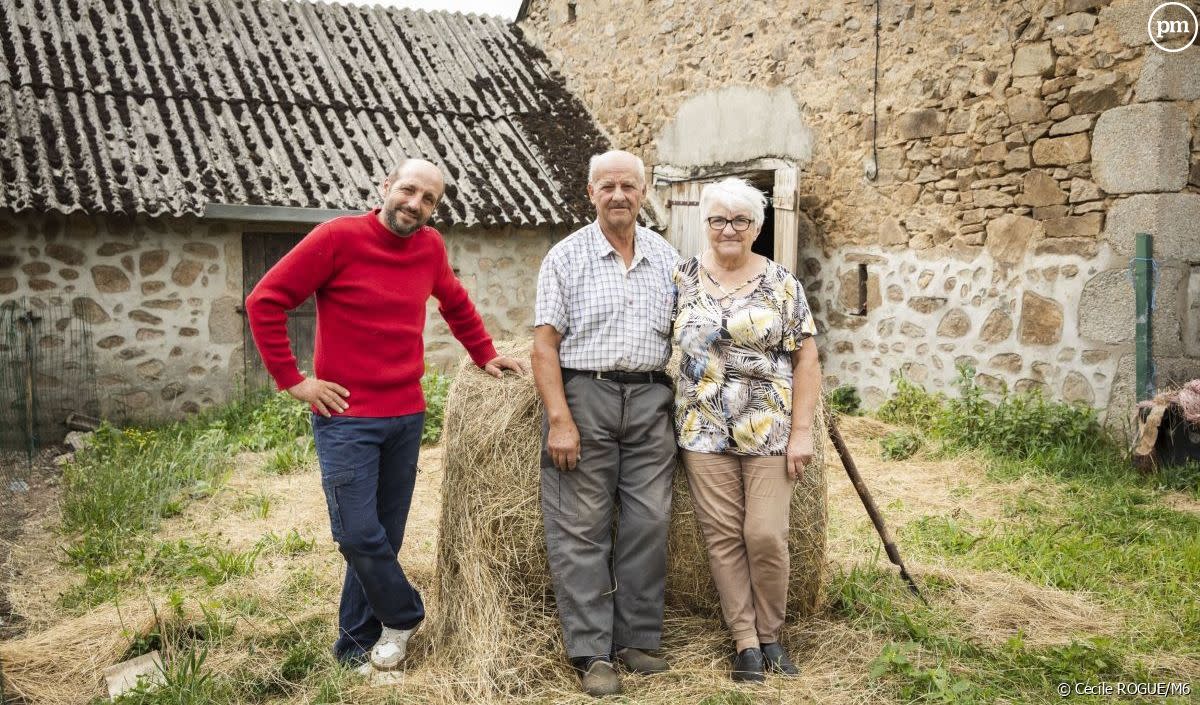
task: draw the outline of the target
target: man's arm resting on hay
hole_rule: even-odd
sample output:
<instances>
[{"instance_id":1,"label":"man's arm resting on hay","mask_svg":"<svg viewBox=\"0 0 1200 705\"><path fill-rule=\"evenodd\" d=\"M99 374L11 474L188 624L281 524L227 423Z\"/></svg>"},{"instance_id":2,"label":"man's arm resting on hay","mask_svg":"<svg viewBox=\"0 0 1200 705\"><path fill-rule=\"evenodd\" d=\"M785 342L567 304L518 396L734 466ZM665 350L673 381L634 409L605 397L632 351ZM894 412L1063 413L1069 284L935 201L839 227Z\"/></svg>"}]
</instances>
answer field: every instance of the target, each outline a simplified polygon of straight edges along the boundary
<instances>
[{"instance_id":1,"label":"man's arm resting on hay","mask_svg":"<svg viewBox=\"0 0 1200 705\"><path fill-rule=\"evenodd\" d=\"M562 336L554 326L542 324L534 328L534 341L531 356L536 387L546 410L548 426L547 450L556 467L562 470L574 470L580 458L580 437L566 400L559 355L559 348Z\"/></svg>"},{"instance_id":2,"label":"man's arm resting on hay","mask_svg":"<svg viewBox=\"0 0 1200 705\"><path fill-rule=\"evenodd\" d=\"M812 460L814 453L813 424L816 404L821 382L820 366L814 338L810 337L801 343L800 347L792 353L793 370L792 409L792 420L787 452L787 472L792 479L800 479L806 464Z\"/></svg>"}]
</instances>

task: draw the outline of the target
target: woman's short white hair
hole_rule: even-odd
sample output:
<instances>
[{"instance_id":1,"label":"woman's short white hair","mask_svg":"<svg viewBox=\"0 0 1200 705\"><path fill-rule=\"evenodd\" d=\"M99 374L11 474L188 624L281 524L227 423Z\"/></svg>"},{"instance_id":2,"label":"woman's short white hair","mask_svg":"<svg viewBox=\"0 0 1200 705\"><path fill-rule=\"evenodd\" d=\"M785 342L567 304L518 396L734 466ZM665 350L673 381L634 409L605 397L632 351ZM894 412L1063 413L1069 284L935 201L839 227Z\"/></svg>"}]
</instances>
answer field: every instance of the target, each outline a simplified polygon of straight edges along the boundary
<instances>
[{"instance_id":1,"label":"woman's short white hair","mask_svg":"<svg viewBox=\"0 0 1200 705\"><path fill-rule=\"evenodd\" d=\"M715 204L719 203L735 210L746 209L754 223L756 232L762 229L767 198L764 193L743 179L730 177L723 180L705 185L702 190L699 202L701 217L706 220Z\"/></svg>"}]
</instances>

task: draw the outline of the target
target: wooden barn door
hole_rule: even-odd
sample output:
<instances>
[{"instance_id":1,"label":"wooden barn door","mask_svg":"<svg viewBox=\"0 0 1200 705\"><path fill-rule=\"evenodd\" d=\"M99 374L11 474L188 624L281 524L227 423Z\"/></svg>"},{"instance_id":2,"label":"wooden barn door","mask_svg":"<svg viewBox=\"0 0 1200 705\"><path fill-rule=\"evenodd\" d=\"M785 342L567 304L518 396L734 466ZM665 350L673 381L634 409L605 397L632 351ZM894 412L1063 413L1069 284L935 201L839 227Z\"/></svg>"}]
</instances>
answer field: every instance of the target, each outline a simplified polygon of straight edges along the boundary
<instances>
[{"instance_id":1,"label":"wooden barn door","mask_svg":"<svg viewBox=\"0 0 1200 705\"><path fill-rule=\"evenodd\" d=\"M699 207L700 194L705 182L696 181L672 183L668 203L670 218L668 239L684 259L697 255L705 249L707 242Z\"/></svg>"},{"instance_id":2,"label":"wooden barn door","mask_svg":"<svg viewBox=\"0 0 1200 705\"><path fill-rule=\"evenodd\" d=\"M798 271L799 237L799 224L796 210L798 179L798 168L782 168L775 171L774 186L772 196L775 224L774 260L794 273Z\"/></svg>"},{"instance_id":3,"label":"wooden barn door","mask_svg":"<svg viewBox=\"0 0 1200 705\"><path fill-rule=\"evenodd\" d=\"M248 233L243 233L243 301L270 268L303 238L303 234L271 233ZM316 321L315 297L310 297L298 307L288 313L288 332L293 353L296 357L301 371L312 374ZM254 343L247 319L244 325L244 366L247 391L272 386L273 382L267 373Z\"/></svg>"}]
</instances>

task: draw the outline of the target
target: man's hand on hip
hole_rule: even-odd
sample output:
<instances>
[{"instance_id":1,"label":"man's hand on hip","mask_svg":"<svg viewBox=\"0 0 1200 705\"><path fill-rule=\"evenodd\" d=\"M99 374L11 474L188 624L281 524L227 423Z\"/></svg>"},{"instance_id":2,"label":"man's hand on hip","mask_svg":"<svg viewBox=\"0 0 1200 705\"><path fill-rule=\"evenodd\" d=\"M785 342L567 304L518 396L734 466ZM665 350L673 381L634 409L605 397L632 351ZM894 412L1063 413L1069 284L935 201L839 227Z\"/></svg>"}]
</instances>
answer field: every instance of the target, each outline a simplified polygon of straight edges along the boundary
<instances>
[{"instance_id":1,"label":"man's hand on hip","mask_svg":"<svg viewBox=\"0 0 1200 705\"><path fill-rule=\"evenodd\" d=\"M569 419L556 424L552 423L549 428L547 440L547 450L554 465L561 471L567 471L574 470L581 458L580 451L581 447L579 433L574 421Z\"/></svg>"},{"instance_id":2,"label":"man's hand on hip","mask_svg":"<svg viewBox=\"0 0 1200 705\"><path fill-rule=\"evenodd\" d=\"M484 371L497 378L501 378L504 370L510 370L522 374L527 374L530 368L522 361L506 356L497 356L483 366Z\"/></svg>"},{"instance_id":3,"label":"man's hand on hip","mask_svg":"<svg viewBox=\"0 0 1200 705\"><path fill-rule=\"evenodd\" d=\"M349 397L350 392L343 387L335 383L314 378L306 378L304 381L285 390L292 396L311 405L321 414L326 417L330 417L331 413L342 413L348 409L348 403L343 399Z\"/></svg>"}]
</instances>

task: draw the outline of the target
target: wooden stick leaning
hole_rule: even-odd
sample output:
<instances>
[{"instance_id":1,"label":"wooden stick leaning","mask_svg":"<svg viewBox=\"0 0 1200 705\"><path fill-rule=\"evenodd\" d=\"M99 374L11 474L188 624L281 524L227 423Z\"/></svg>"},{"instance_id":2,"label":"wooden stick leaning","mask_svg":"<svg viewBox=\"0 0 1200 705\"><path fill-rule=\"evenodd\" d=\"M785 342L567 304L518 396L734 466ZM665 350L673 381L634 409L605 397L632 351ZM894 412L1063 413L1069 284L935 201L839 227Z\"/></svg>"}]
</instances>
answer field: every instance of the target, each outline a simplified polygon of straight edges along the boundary
<instances>
[{"instance_id":1,"label":"wooden stick leaning","mask_svg":"<svg viewBox=\"0 0 1200 705\"><path fill-rule=\"evenodd\" d=\"M881 514L875 504L859 472L847 446L838 429L834 412L829 411L826 418L829 435L845 469L876 530L882 541L889 560L898 567L902 578L906 581L911 591L918 596L925 605L930 605L907 570L896 545L890 536Z\"/></svg>"}]
</instances>

